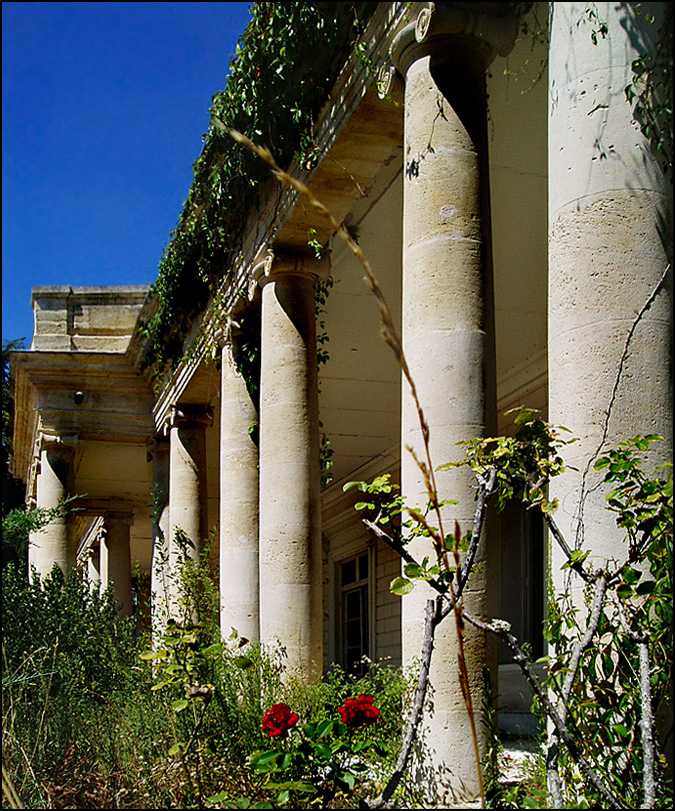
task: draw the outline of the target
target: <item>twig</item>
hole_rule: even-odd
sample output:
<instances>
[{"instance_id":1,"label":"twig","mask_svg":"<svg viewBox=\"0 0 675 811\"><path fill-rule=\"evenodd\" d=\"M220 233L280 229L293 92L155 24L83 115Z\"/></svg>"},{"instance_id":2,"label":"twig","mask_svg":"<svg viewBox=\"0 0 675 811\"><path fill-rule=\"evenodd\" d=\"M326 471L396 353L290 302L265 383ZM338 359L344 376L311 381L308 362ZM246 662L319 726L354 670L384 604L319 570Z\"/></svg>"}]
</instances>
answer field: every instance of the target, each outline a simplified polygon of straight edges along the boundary
<instances>
[{"instance_id":1,"label":"twig","mask_svg":"<svg viewBox=\"0 0 675 811\"><path fill-rule=\"evenodd\" d=\"M457 585L455 592L455 600L461 596L473 566L483 528L488 501L494 493L497 475L497 469L493 465L490 470L487 481L479 477L479 491L476 508L474 514L474 522L471 541Z\"/></svg>"},{"instance_id":2,"label":"twig","mask_svg":"<svg viewBox=\"0 0 675 811\"><path fill-rule=\"evenodd\" d=\"M528 683L537 697L546 715L550 718L572 758L586 778L598 791L607 803L607 807L613 808L628 809L627 805L606 786L579 750L568 730L549 698L546 690L541 684L526 655L520 646L517 639L510 633L509 624L500 620L494 620L490 623L485 622L464 611L465 620L479 629L496 634L505 641L512 653L513 661L520 666L522 672ZM554 801L553 807L563 808L564 804L559 804Z\"/></svg>"},{"instance_id":3,"label":"twig","mask_svg":"<svg viewBox=\"0 0 675 811\"><path fill-rule=\"evenodd\" d=\"M362 807L372 809L382 808L391 798L399 784L407 766L408 762L421 720L427 691L431 658L433 649L435 630L441 620L440 611L440 597L427 601L424 638L418 681L413 708L403 744L396 766L382 793L372 800L362 800Z\"/></svg>"},{"instance_id":4,"label":"twig","mask_svg":"<svg viewBox=\"0 0 675 811\"><path fill-rule=\"evenodd\" d=\"M568 671L563 684L560 697L558 701L558 708L562 724L565 724L569 699L583 653L590 644L599 624L607 585L607 575L603 573L597 578L591 615L584 635L575 646L569 664ZM560 775L558 768L558 756L560 741L560 733L557 726L550 734L547 756L547 781L554 806L564 808L563 802Z\"/></svg>"},{"instance_id":5,"label":"twig","mask_svg":"<svg viewBox=\"0 0 675 811\"><path fill-rule=\"evenodd\" d=\"M649 657L649 637L645 634L639 634L631 630L623 614L622 607L618 606L618 615L625 634L638 645L639 663L641 707L640 727L642 740L643 756L643 787L644 791L643 800L643 807L648 810L654 806L657 790L657 782L655 766L654 721L652 702L651 679Z\"/></svg>"},{"instance_id":6,"label":"twig","mask_svg":"<svg viewBox=\"0 0 675 811\"><path fill-rule=\"evenodd\" d=\"M570 568L579 574L586 583L592 582L592 578L584 568L582 563L578 561L572 561L572 551L569 546L553 518L549 513L544 513L544 519L554 539L560 547L570 563Z\"/></svg>"}]
</instances>

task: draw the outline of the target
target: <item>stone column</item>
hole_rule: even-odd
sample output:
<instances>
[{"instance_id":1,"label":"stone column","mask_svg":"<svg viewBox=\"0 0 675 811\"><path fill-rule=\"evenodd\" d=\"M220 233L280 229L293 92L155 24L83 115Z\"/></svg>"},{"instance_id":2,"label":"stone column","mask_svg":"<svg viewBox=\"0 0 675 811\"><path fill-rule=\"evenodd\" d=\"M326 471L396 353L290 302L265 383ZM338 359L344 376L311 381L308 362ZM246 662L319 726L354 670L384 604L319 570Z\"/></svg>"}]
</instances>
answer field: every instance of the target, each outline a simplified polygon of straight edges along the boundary
<instances>
[{"instance_id":1,"label":"stone column","mask_svg":"<svg viewBox=\"0 0 675 811\"><path fill-rule=\"evenodd\" d=\"M96 546L92 545L89 550L87 560L87 578L92 592L96 592L100 590L101 577L100 570L101 557L100 552L100 545L97 544Z\"/></svg>"},{"instance_id":2,"label":"stone column","mask_svg":"<svg viewBox=\"0 0 675 811\"><path fill-rule=\"evenodd\" d=\"M597 3L597 16L608 24L608 34L594 45L584 3L553 3L549 69L549 413L552 424L565 426L580 440L565 450L564 460L575 469L552 481L550 494L560 499L556 519L571 547L591 550L590 568L602 566L607 559L625 559L626 551L613 514L605 509L607 490L592 465L596 458L619 441L641 434L658 433L667 439L665 443L654 443L646 461L649 472L672 455L672 272L666 278L672 235L671 190L632 116L632 108L625 100L624 89L632 80L631 62L651 48L661 25L665 3L646 3L637 17L630 4ZM553 575L558 586L563 586L561 553L553 544ZM573 575L580 603L582 583ZM645 22L650 13L657 17L654 23Z\"/></svg>"},{"instance_id":3,"label":"stone column","mask_svg":"<svg viewBox=\"0 0 675 811\"><path fill-rule=\"evenodd\" d=\"M486 68L497 53L508 54L516 34L516 21L497 3L504 15L496 18L430 3L395 39L391 56L405 80L404 114L403 301L402 305L404 350L429 428L432 467L463 459L464 453L458 442L496 431L496 399L487 142ZM454 621L450 617L437 631L430 679L433 689L433 712L425 717L426 737L443 787L460 794L477 795L478 780L469 718L460 687L457 662L458 648ZM426 464L426 453L417 410L404 379L402 410L402 491L410 504L423 508L428 499L424 476L407 448ZM466 607L479 616L490 618L498 609L498 544L493 532L483 543L465 600ZM472 527L475 501L475 479L466 468L442 471L435 475L440 498L459 502L442 510L445 534L451 534L457 519L463 534ZM483 665L489 665L496 686L496 644L468 625L465 631L465 651L478 736L482 747L485 734L480 718ZM426 602L436 594L420 583L402 601L403 663L410 664L421 655ZM410 544L411 553L419 560L434 554L429 540L419 539Z\"/></svg>"},{"instance_id":4,"label":"stone column","mask_svg":"<svg viewBox=\"0 0 675 811\"><path fill-rule=\"evenodd\" d=\"M251 640L260 638L259 606L259 589L258 450L252 430L258 423L258 415L245 381L239 372L235 360L236 340L229 334L222 348L221 381L220 464L220 603L221 634L226 637L234 627L241 636Z\"/></svg>"},{"instance_id":5,"label":"stone column","mask_svg":"<svg viewBox=\"0 0 675 811\"><path fill-rule=\"evenodd\" d=\"M170 449L168 440L164 438L155 438L149 442L147 458L152 464L152 479L153 483L152 500L152 548L151 571L151 603L153 640L159 640L163 633L170 610L169 598L170 592L169 543L170 535L169 506L169 461Z\"/></svg>"},{"instance_id":6,"label":"stone column","mask_svg":"<svg viewBox=\"0 0 675 811\"><path fill-rule=\"evenodd\" d=\"M318 676L322 667L322 575L320 521L320 480L316 340L314 282L327 276L328 262L299 254L287 255L277 254L266 261L262 295L261 395L260 408L260 639L268 644L279 638L288 652L288 669L310 677Z\"/></svg>"},{"instance_id":7,"label":"stone column","mask_svg":"<svg viewBox=\"0 0 675 811\"><path fill-rule=\"evenodd\" d=\"M76 437L62 437L41 435L40 468L36 484L37 507L48 509L56 508L73 492L73 467ZM31 533L29 543L29 566L34 566L41 578L50 573L55 562L67 578L76 561L76 543L71 514L53 520L39 532Z\"/></svg>"},{"instance_id":8,"label":"stone column","mask_svg":"<svg viewBox=\"0 0 675 811\"><path fill-rule=\"evenodd\" d=\"M171 577L175 580L182 551L176 541L177 530L181 529L192 543L185 550L188 557L197 562L203 550L203 545L208 533L206 474L206 453L205 430L212 422L212 410L202 405L180 405L173 408L170 417L170 462L169 485L170 509L169 515L170 535L169 542Z\"/></svg>"},{"instance_id":9,"label":"stone column","mask_svg":"<svg viewBox=\"0 0 675 811\"><path fill-rule=\"evenodd\" d=\"M119 617L130 617L133 612L131 569L130 538L130 529L133 522L133 514L129 512L107 512L105 516L105 531L101 546L100 572L102 589L106 589L112 582L114 595L118 605Z\"/></svg>"}]
</instances>

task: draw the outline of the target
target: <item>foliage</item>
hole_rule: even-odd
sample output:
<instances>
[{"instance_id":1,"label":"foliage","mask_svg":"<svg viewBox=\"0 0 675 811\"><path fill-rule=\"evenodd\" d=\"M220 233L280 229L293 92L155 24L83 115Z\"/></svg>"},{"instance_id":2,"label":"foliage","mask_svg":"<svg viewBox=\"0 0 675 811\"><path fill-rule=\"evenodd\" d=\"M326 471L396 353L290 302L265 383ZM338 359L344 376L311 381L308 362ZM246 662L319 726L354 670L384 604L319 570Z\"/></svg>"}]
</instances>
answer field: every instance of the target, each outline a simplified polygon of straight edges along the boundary
<instances>
[{"instance_id":1,"label":"foliage","mask_svg":"<svg viewBox=\"0 0 675 811\"><path fill-rule=\"evenodd\" d=\"M10 371L10 352L24 349L24 339L3 341L2 352L2 513L4 517L11 510L19 507L24 500L25 490L22 482L9 473L9 462L11 450L14 407L11 390ZM7 543L3 531L3 544Z\"/></svg>"},{"instance_id":2,"label":"foliage","mask_svg":"<svg viewBox=\"0 0 675 811\"><path fill-rule=\"evenodd\" d=\"M132 623L118 620L112 591L101 596L74 573L65 584L60 570L56 565L50 576L30 582L9 566L2 572L3 762L13 775L17 793L28 806L40 807L63 800L64 784L69 781L70 802L86 805L98 779L90 774L91 760L98 755L106 761L106 771L114 771L114 764L106 757L110 743L105 732L110 729L111 702L126 688L133 645Z\"/></svg>"},{"instance_id":3,"label":"foliage","mask_svg":"<svg viewBox=\"0 0 675 811\"><path fill-rule=\"evenodd\" d=\"M546 685L540 686L529 665L527 654L511 634L508 623L495 619L488 623L463 612L464 619L486 631L495 633L506 640L536 694L536 705L553 726L547 759L552 800L559 807L562 800L584 808L609 801L618 807L648 807L664 778L665 760L656 753L654 716L668 704L672 682L672 464L659 470L670 470L668 477L646 475L640 454L661 438L655 435L637 436L623 442L595 461L596 470L606 470L604 482L612 488L607 496L608 509L616 514L616 524L624 533L624 558L591 572L585 565L591 549L570 550L553 519L556 503L547 501L544 493L550 479L566 471L559 449L571 442L529 410L518 409L515 436L470 440L464 462L477 476L479 500L495 495L498 506L515 497L529 508L541 508L554 540L560 544L566 559L562 568L573 570L586 584L587 611L580 610L569 585L550 600L545 635L551 647ZM438 530L427 523L429 513L407 508L386 475L369 483L352 483L369 499L354 506L375 516L365 526L387 525L387 535L381 529L377 535L403 556L405 576L392 580L391 591L404 597L419 580L429 583L449 602L442 612L450 613L449 584L455 589L471 577L473 550L479 539L466 535L465 544L469 549L459 578L455 574L460 567L449 567L452 577L444 579L443 550L437 552L436 565L415 561L406 550L411 521L417 534L431 538L438 547ZM489 798L507 808L519 792L505 793L498 785L493 703L487 685L483 699L484 716L493 742L484 760ZM412 517L399 528L392 519L405 511ZM562 775L562 788L554 788ZM456 527L455 543L461 537Z\"/></svg>"},{"instance_id":4,"label":"foliage","mask_svg":"<svg viewBox=\"0 0 675 811\"><path fill-rule=\"evenodd\" d=\"M625 89L626 100L633 105L633 114L643 134L650 144L661 165L664 172L669 173L672 181L673 134L673 16L672 3L663 3L664 16L663 24L659 32L655 49L641 55L631 63L632 79ZM655 21L654 17L642 11L642 3L633 3L636 15L643 16L648 23L654 25Z\"/></svg>"},{"instance_id":5,"label":"foliage","mask_svg":"<svg viewBox=\"0 0 675 811\"><path fill-rule=\"evenodd\" d=\"M618 445L596 461L596 469L605 471L604 482L613 487L607 495L608 509L616 514L616 526L624 531L625 558L608 571L608 592L592 642L584 649L568 708L568 721L604 779L630 807L640 807L647 764L645 749L645 690L649 689L652 714L669 702L668 692L672 687L673 555L672 526L673 513L672 470L668 478L645 475L640 454L661 437L650 435L645 437L637 436ZM554 646L555 654L549 666L548 686L564 699L563 686L569 671L569 663L585 626L575 614L567 594L561 594L549 607L546 638ZM599 793L580 783L569 756L563 756L568 794L575 801L600 802ZM645 646L649 664L648 685L641 674L640 643ZM589 585L586 595L590 613L595 590ZM664 770L663 756L655 766L657 774Z\"/></svg>"},{"instance_id":6,"label":"foliage","mask_svg":"<svg viewBox=\"0 0 675 811\"><path fill-rule=\"evenodd\" d=\"M345 59L353 39L376 6L370 3L254 3L252 18L240 40L225 90L214 95L211 112L214 125L209 128L201 154L194 164L194 179L184 208L160 264L158 277L153 287L158 296L159 308L144 329L150 340L146 363L159 373L179 359L189 326L216 292L226 272L233 267L249 216L260 204L260 185L268 174L252 156L238 149L222 130L234 128L265 140L286 167L297 152L302 163L314 161L313 127L324 99Z\"/></svg>"},{"instance_id":7,"label":"foliage","mask_svg":"<svg viewBox=\"0 0 675 811\"><path fill-rule=\"evenodd\" d=\"M69 497L56 507L47 509L43 508L35 508L31 510L26 510L24 505L10 510L7 514L3 514L2 525L2 531L3 547L13 550L12 558L24 575L28 573L28 546L30 533L38 532L54 520L64 517L72 509L71 505L77 497Z\"/></svg>"}]
</instances>

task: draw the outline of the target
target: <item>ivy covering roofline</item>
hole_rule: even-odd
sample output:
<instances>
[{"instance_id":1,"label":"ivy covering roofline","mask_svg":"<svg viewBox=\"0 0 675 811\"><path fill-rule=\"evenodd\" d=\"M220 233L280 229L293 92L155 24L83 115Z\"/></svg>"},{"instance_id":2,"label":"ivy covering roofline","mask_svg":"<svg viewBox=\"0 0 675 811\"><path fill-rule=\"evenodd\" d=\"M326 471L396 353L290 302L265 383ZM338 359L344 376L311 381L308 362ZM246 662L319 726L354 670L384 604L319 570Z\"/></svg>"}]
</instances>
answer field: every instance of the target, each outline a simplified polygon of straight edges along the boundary
<instances>
[{"instance_id":1,"label":"ivy covering roofline","mask_svg":"<svg viewBox=\"0 0 675 811\"><path fill-rule=\"evenodd\" d=\"M283 167L288 167L296 154L306 164L318 158L313 138L317 116L352 47L375 10L378 3L306 2L258 2L252 6L252 17L238 44L225 90L214 94L210 113L228 129L234 128L267 145ZM232 271L251 211L261 206L260 185L269 178L267 168L254 156L241 148L218 127L211 126L205 136L202 152L193 165L194 178L183 209L163 255L153 289L158 302L155 314L141 327L148 342L143 364L157 378L176 366L182 357L184 341L192 324Z\"/></svg>"}]
</instances>

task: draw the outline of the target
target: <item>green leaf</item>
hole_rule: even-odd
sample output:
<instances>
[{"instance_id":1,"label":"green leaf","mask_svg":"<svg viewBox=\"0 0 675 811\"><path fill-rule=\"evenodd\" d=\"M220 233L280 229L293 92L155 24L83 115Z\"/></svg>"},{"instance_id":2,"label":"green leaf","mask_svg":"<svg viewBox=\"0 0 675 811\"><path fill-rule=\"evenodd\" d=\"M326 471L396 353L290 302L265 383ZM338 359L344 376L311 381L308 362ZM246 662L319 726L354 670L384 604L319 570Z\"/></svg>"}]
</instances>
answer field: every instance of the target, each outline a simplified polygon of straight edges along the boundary
<instances>
[{"instance_id":1,"label":"green leaf","mask_svg":"<svg viewBox=\"0 0 675 811\"><path fill-rule=\"evenodd\" d=\"M323 738L332 731L333 725L333 720L323 720L318 726L316 730L316 734L317 738Z\"/></svg>"},{"instance_id":2,"label":"green leaf","mask_svg":"<svg viewBox=\"0 0 675 811\"><path fill-rule=\"evenodd\" d=\"M407 563L404 567L404 574L409 578L418 578L422 575L422 570L420 566L416 563Z\"/></svg>"},{"instance_id":3,"label":"green leaf","mask_svg":"<svg viewBox=\"0 0 675 811\"><path fill-rule=\"evenodd\" d=\"M185 747L183 743L177 742L170 749L168 753L170 757L178 756L182 755Z\"/></svg>"},{"instance_id":4,"label":"green leaf","mask_svg":"<svg viewBox=\"0 0 675 811\"><path fill-rule=\"evenodd\" d=\"M622 599L627 599L631 597L633 593L633 589L629 585L625 583L620 583L616 590L617 595Z\"/></svg>"},{"instance_id":5,"label":"green leaf","mask_svg":"<svg viewBox=\"0 0 675 811\"><path fill-rule=\"evenodd\" d=\"M278 768L282 771L288 768L291 764L293 759L291 753L284 753L278 762Z\"/></svg>"},{"instance_id":6,"label":"green leaf","mask_svg":"<svg viewBox=\"0 0 675 811\"><path fill-rule=\"evenodd\" d=\"M308 723L301 728L306 737L313 739L315 736L317 728L317 724L312 723Z\"/></svg>"},{"instance_id":7,"label":"green leaf","mask_svg":"<svg viewBox=\"0 0 675 811\"><path fill-rule=\"evenodd\" d=\"M145 651L139 655L139 658L146 661L151 660L168 658L169 654L166 650L159 650L157 651Z\"/></svg>"},{"instance_id":8,"label":"green leaf","mask_svg":"<svg viewBox=\"0 0 675 811\"><path fill-rule=\"evenodd\" d=\"M233 664L238 668L242 670L248 670L254 667L254 662L248 657L243 656L233 657Z\"/></svg>"},{"instance_id":9,"label":"green leaf","mask_svg":"<svg viewBox=\"0 0 675 811\"><path fill-rule=\"evenodd\" d=\"M317 744L315 747L315 753L321 758L325 760L330 760L332 756L331 748L323 744Z\"/></svg>"},{"instance_id":10,"label":"green leaf","mask_svg":"<svg viewBox=\"0 0 675 811\"><path fill-rule=\"evenodd\" d=\"M181 699L173 702L172 704L172 708L174 712L178 713L184 710L188 705L188 701L185 699Z\"/></svg>"},{"instance_id":11,"label":"green leaf","mask_svg":"<svg viewBox=\"0 0 675 811\"><path fill-rule=\"evenodd\" d=\"M258 757L251 756L251 763L257 771L269 771L275 769L277 764L276 762L280 755L280 753L273 751L266 751L256 755Z\"/></svg>"},{"instance_id":12,"label":"green leaf","mask_svg":"<svg viewBox=\"0 0 675 811\"><path fill-rule=\"evenodd\" d=\"M342 771L338 773L338 780L343 783L347 785L349 792L353 790L356 783L356 777L351 773L346 771Z\"/></svg>"},{"instance_id":13,"label":"green leaf","mask_svg":"<svg viewBox=\"0 0 675 811\"><path fill-rule=\"evenodd\" d=\"M642 572L639 571L628 566L624 566L621 571L622 576L624 581L629 585L633 585L642 577Z\"/></svg>"},{"instance_id":14,"label":"green leaf","mask_svg":"<svg viewBox=\"0 0 675 811\"><path fill-rule=\"evenodd\" d=\"M399 577L393 580L390 585L390 589L391 593L401 596L408 594L413 590L414 584L407 579Z\"/></svg>"}]
</instances>

